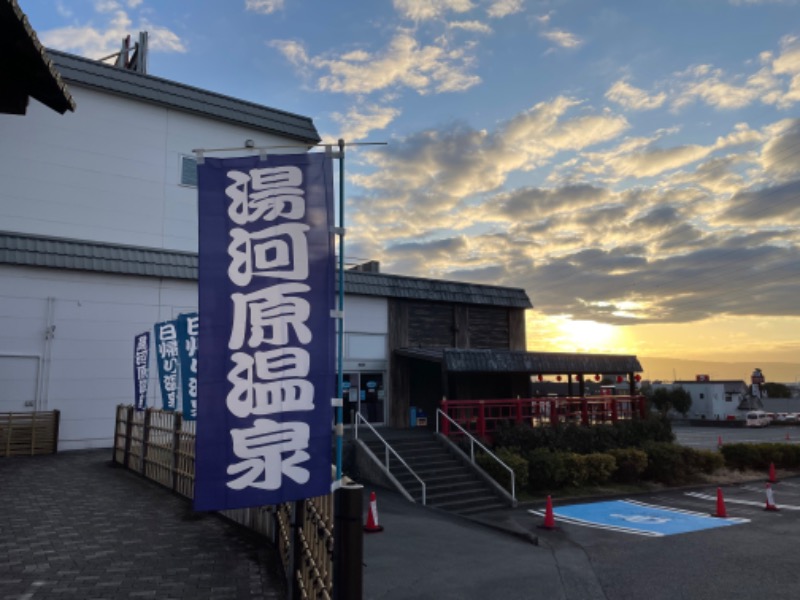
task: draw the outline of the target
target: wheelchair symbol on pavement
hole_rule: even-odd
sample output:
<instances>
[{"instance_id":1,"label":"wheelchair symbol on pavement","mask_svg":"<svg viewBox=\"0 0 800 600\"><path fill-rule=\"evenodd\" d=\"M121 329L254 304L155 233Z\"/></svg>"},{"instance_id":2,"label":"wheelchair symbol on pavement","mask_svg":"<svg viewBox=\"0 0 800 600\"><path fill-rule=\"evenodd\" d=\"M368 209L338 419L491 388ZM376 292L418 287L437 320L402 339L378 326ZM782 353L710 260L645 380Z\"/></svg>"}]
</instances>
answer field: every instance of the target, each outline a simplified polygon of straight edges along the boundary
<instances>
[{"instance_id":1,"label":"wheelchair symbol on pavement","mask_svg":"<svg viewBox=\"0 0 800 600\"><path fill-rule=\"evenodd\" d=\"M671 519L639 514L629 515L617 514L613 513L609 516L616 518L632 523L643 524L663 524L669 522Z\"/></svg>"}]
</instances>

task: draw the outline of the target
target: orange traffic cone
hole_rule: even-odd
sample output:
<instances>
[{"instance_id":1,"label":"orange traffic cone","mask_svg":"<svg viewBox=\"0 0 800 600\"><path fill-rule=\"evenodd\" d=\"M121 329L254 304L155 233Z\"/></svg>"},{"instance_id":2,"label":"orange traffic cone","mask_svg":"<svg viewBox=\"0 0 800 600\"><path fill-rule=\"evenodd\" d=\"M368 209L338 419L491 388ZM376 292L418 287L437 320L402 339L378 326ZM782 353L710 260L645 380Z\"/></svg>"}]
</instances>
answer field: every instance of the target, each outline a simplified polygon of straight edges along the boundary
<instances>
[{"instance_id":1,"label":"orange traffic cone","mask_svg":"<svg viewBox=\"0 0 800 600\"><path fill-rule=\"evenodd\" d=\"M722 518L727 518L726 508L724 502L723 494L721 488L717 488L717 500L716 513L712 514L712 516Z\"/></svg>"},{"instance_id":2,"label":"orange traffic cone","mask_svg":"<svg viewBox=\"0 0 800 600\"><path fill-rule=\"evenodd\" d=\"M764 510L769 511L777 511L779 510L774 501L774 497L770 482L768 483L766 485L766 504Z\"/></svg>"},{"instance_id":3,"label":"orange traffic cone","mask_svg":"<svg viewBox=\"0 0 800 600\"><path fill-rule=\"evenodd\" d=\"M718 448L722 448L723 444L722 435L718 436Z\"/></svg>"},{"instance_id":4,"label":"orange traffic cone","mask_svg":"<svg viewBox=\"0 0 800 600\"><path fill-rule=\"evenodd\" d=\"M774 463L770 463L769 472L769 477L768 482L771 483L777 483L778 481L776 477L776 475Z\"/></svg>"},{"instance_id":5,"label":"orange traffic cone","mask_svg":"<svg viewBox=\"0 0 800 600\"><path fill-rule=\"evenodd\" d=\"M376 495L374 491L370 495L369 507L367 523L364 527L364 532L381 532L384 528L379 524Z\"/></svg>"},{"instance_id":6,"label":"orange traffic cone","mask_svg":"<svg viewBox=\"0 0 800 600\"><path fill-rule=\"evenodd\" d=\"M553 509L552 500L550 495L547 495L545 515L543 523L539 527L542 529L553 530L557 528L555 524Z\"/></svg>"}]
</instances>

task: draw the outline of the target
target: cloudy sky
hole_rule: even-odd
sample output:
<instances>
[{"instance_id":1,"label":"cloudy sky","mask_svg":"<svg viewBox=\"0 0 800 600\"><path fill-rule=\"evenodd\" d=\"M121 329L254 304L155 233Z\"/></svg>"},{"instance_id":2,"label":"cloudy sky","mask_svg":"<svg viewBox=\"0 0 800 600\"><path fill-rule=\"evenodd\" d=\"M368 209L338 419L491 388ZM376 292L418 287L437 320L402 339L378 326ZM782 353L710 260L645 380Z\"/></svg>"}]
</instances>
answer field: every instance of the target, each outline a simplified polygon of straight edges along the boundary
<instances>
[{"instance_id":1,"label":"cloudy sky","mask_svg":"<svg viewBox=\"0 0 800 600\"><path fill-rule=\"evenodd\" d=\"M312 117L326 141L387 142L388 146L351 148L347 157L348 258L380 259L384 272L524 287L535 306L527 323L530 349L630 353L646 356L785 362L800 363L800 2L793 0L676 0L668 2L573 0L210 0L185 2L145 0L19 0L45 46L96 58L117 51L123 35L151 32L150 74Z\"/></svg>"}]
</instances>

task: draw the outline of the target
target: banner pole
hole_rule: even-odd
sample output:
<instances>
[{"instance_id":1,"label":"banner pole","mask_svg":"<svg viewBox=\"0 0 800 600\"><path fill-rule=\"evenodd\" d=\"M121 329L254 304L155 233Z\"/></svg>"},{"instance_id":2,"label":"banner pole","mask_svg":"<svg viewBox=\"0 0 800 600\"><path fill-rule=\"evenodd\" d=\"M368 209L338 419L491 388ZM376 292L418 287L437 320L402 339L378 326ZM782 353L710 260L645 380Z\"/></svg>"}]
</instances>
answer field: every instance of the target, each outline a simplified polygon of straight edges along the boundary
<instances>
[{"instance_id":1,"label":"banner pole","mask_svg":"<svg viewBox=\"0 0 800 600\"><path fill-rule=\"evenodd\" d=\"M340 481L342 477L343 422L343 367L344 303L344 234L345 230L344 175L344 152L345 144L343 139L338 139L339 151L339 227L341 232L339 236L339 248L338 277L339 281L338 306L337 359L337 397L342 400L336 410L336 482Z\"/></svg>"}]
</instances>

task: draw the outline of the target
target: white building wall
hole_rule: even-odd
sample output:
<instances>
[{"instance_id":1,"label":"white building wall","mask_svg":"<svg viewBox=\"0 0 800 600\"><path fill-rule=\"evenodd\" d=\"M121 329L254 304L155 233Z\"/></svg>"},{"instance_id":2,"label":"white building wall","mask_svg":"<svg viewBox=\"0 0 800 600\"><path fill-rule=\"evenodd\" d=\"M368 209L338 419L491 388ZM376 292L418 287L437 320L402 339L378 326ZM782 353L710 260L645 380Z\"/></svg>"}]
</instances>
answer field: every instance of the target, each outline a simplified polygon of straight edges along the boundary
<instances>
[{"instance_id":1,"label":"white building wall","mask_svg":"<svg viewBox=\"0 0 800 600\"><path fill-rule=\"evenodd\" d=\"M347 295L345 301L345 324L344 357L345 367L355 369L367 367L372 368L386 368L378 362L388 361L388 302L387 298Z\"/></svg>"},{"instance_id":2,"label":"white building wall","mask_svg":"<svg viewBox=\"0 0 800 600\"><path fill-rule=\"evenodd\" d=\"M112 446L115 406L133 403L133 341L136 334L152 329L154 323L175 317L181 312L197 310L197 282L163 281L159 279L35 268L0 266L0 363L22 353L41 358L42 370L41 382L27 382L38 390L34 406L39 410L61 410L59 449L64 450ZM148 406L161 406L152 360ZM54 328L50 342L46 340L45 332L51 324Z\"/></svg>"},{"instance_id":3,"label":"white building wall","mask_svg":"<svg viewBox=\"0 0 800 600\"><path fill-rule=\"evenodd\" d=\"M256 145L264 146L287 143L286 139L203 117L70 84L70 90L77 103L76 112L60 115L32 100L26 116L0 115L0 218L2 230L26 233L186 251L197 251L197 196L195 188L180 185L181 157L196 148L242 147L246 139L253 139Z\"/></svg>"}]
</instances>

